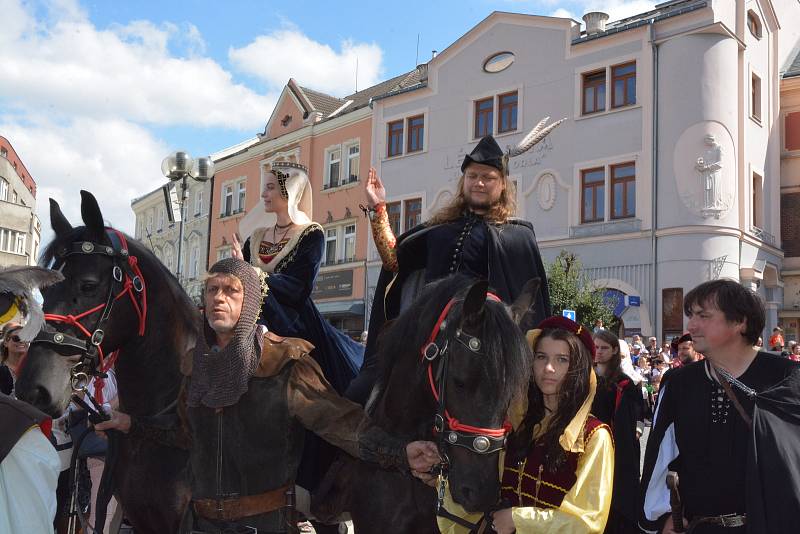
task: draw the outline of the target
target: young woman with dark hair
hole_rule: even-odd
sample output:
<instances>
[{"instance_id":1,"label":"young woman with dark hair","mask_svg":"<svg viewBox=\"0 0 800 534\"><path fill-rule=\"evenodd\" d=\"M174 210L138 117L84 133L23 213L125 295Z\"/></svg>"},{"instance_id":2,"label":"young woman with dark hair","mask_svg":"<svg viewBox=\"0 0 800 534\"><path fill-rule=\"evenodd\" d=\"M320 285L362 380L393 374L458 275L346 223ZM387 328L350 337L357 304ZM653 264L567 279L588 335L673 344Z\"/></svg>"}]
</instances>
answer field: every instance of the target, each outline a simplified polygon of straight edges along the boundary
<instances>
[{"instance_id":1,"label":"young woman with dark hair","mask_svg":"<svg viewBox=\"0 0 800 534\"><path fill-rule=\"evenodd\" d=\"M501 508L491 515L490 531L502 534L521 533L602 533L605 527L611 504L614 465L613 442L609 427L589 413L597 386L596 376L592 368L594 349L590 331L564 317L550 317L526 335L534 353L533 375L522 404L512 411L511 418L514 426L501 467ZM447 496L445 509L471 521L479 521L480 514L468 514ZM441 518L438 525L444 534L466 533L467 529Z\"/></svg>"},{"instance_id":2,"label":"young woman with dark hair","mask_svg":"<svg viewBox=\"0 0 800 534\"><path fill-rule=\"evenodd\" d=\"M592 408L592 413L602 421L610 425L615 442L614 483L611 511L605 531L608 534L638 533L638 490L640 471L640 451L639 438L643 430L644 403L641 391L621 369L621 357L619 339L609 330L594 332L593 340L596 348L595 363L595 370L598 376L598 388Z\"/></svg>"}]
</instances>

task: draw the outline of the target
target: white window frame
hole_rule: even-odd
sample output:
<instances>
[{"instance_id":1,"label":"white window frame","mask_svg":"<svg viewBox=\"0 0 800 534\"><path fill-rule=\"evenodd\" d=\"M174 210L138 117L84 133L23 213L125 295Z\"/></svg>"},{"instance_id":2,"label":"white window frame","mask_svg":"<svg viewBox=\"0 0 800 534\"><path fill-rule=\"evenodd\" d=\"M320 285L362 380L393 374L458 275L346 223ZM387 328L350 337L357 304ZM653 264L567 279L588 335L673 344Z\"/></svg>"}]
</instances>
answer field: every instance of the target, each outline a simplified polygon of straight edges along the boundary
<instances>
[{"instance_id":1,"label":"white window frame","mask_svg":"<svg viewBox=\"0 0 800 534\"><path fill-rule=\"evenodd\" d=\"M235 206L236 206L234 213L240 213L245 211L245 209L247 198L247 188L246 179L244 180L237 181L236 186Z\"/></svg>"},{"instance_id":2,"label":"white window frame","mask_svg":"<svg viewBox=\"0 0 800 534\"><path fill-rule=\"evenodd\" d=\"M7 199L9 187L9 182L4 179L5 178L0 178L0 201L6 201Z\"/></svg>"},{"instance_id":3,"label":"white window frame","mask_svg":"<svg viewBox=\"0 0 800 534\"><path fill-rule=\"evenodd\" d=\"M342 145L335 145L324 152L326 153L325 173L325 188L335 188L341 186L342 166L342 155L343 149ZM338 164L338 176L334 177L332 175L331 168L334 164ZM338 159L334 159L334 154L338 152Z\"/></svg>"},{"instance_id":4,"label":"white window frame","mask_svg":"<svg viewBox=\"0 0 800 534\"><path fill-rule=\"evenodd\" d=\"M221 210L220 213L220 217L227 217L233 215L235 212L235 206L234 183L227 183L222 185L220 206ZM227 200L230 196L230 211L226 211L227 204Z\"/></svg>"},{"instance_id":5,"label":"white window frame","mask_svg":"<svg viewBox=\"0 0 800 534\"><path fill-rule=\"evenodd\" d=\"M198 277L199 259L200 252L199 247L195 242L191 248L189 266L190 264L190 278L196 279Z\"/></svg>"},{"instance_id":6,"label":"white window frame","mask_svg":"<svg viewBox=\"0 0 800 534\"><path fill-rule=\"evenodd\" d=\"M24 255L26 246L26 234L17 231L15 241L15 253L17 254Z\"/></svg>"},{"instance_id":7,"label":"white window frame","mask_svg":"<svg viewBox=\"0 0 800 534\"><path fill-rule=\"evenodd\" d=\"M339 238L338 240L339 230L338 225L333 227L326 227L325 230L324 265L333 265L337 263L339 258ZM328 253L331 241L333 242L334 252L333 262L328 260ZM333 236L331 238L331 232L333 232Z\"/></svg>"},{"instance_id":8,"label":"white window frame","mask_svg":"<svg viewBox=\"0 0 800 534\"><path fill-rule=\"evenodd\" d=\"M164 229L165 221L165 210L163 209L157 208L157 231L160 232Z\"/></svg>"},{"instance_id":9,"label":"white window frame","mask_svg":"<svg viewBox=\"0 0 800 534\"><path fill-rule=\"evenodd\" d=\"M217 253L217 261L231 257L231 253L232 249L231 246L226 246L218 248Z\"/></svg>"},{"instance_id":10,"label":"white window frame","mask_svg":"<svg viewBox=\"0 0 800 534\"><path fill-rule=\"evenodd\" d=\"M355 221L343 225L343 230L342 259L346 262L355 261L357 245L357 224ZM348 240L352 241L352 256L348 256L347 253ZM347 231L352 227L352 232Z\"/></svg>"},{"instance_id":11,"label":"white window frame","mask_svg":"<svg viewBox=\"0 0 800 534\"><path fill-rule=\"evenodd\" d=\"M340 185L345 185L360 181L361 175L360 171L361 161L361 157L360 142L358 141L348 143L343 145L343 154L346 154L346 167L344 171L346 178L344 182L340 182ZM351 181L350 176L351 160L358 158L358 163L356 167L356 179ZM358 151L355 155L350 152L355 147Z\"/></svg>"}]
</instances>

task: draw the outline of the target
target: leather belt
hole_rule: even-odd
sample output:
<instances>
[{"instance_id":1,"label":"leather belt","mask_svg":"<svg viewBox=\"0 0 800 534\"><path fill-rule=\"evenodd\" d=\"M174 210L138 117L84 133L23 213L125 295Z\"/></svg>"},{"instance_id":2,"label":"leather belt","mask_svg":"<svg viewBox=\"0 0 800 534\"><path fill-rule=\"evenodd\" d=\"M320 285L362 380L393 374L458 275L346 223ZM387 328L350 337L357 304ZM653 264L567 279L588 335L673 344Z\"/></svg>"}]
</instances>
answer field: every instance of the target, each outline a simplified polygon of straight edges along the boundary
<instances>
[{"instance_id":1,"label":"leather belt","mask_svg":"<svg viewBox=\"0 0 800 534\"><path fill-rule=\"evenodd\" d=\"M733 514L728 514L716 516L705 516L696 518L692 520L692 526L699 524L711 524L727 528L734 528L744 526L746 523L746 514Z\"/></svg>"},{"instance_id":2,"label":"leather belt","mask_svg":"<svg viewBox=\"0 0 800 534\"><path fill-rule=\"evenodd\" d=\"M293 485L287 485L261 494L221 499L199 499L193 501L194 510L199 515L207 519L233 521L243 518L270 512L286 507L288 503L286 493L293 489Z\"/></svg>"}]
</instances>

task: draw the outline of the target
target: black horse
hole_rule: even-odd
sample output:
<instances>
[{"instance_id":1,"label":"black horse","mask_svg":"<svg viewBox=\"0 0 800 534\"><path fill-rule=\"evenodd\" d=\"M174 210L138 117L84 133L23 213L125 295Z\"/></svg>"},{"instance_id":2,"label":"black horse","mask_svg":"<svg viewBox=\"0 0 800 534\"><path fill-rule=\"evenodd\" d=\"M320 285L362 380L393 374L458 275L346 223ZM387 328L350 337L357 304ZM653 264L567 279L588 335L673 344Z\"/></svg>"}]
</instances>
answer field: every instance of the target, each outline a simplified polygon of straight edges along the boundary
<instances>
[{"instance_id":1,"label":"black horse","mask_svg":"<svg viewBox=\"0 0 800 534\"><path fill-rule=\"evenodd\" d=\"M454 500L470 511L487 510L496 504L499 497L498 456L508 430L506 417L512 397L528 382L531 357L519 321L534 322L529 309L539 286L539 279L531 280L513 306L507 306L487 292L487 284L456 276L432 284L384 331L379 342L379 356L383 369L371 402L370 414L374 421L388 431L410 439L426 439L440 442L440 450L448 459L449 486ZM357 533L436 533L436 490L407 475L379 469L359 461L351 473L348 505Z\"/></svg>"},{"instance_id":2,"label":"black horse","mask_svg":"<svg viewBox=\"0 0 800 534\"><path fill-rule=\"evenodd\" d=\"M170 410L177 398L181 382L179 366L181 353L194 344L198 313L177 281L156 258L139 243L106 226L96 200L90 193L82 191L81 213L85 226L73 228L63 215L58 204L50 199L51 224L56 236L43 253L42 263L60 269L66 280L43 290L44 307L51 339L65 343L63 349L52 343L33 343L16 386L18 396L54 417L60 416L68 406L72 393L71 372L87 353L75 346L89 341L91 335L106 357L118 350L116 364L120 410L136 416L147 416ZM176 532L190 495L187 476L188 456L187 451L161 446L149 440L125 436L120 441L119 455L113 470L114 492L138 534L160 534ZM82 326L63 318L75 317L93 310L76 321ZM75 340L71 348L65 340Z\"/></svg>"}]
</instances>

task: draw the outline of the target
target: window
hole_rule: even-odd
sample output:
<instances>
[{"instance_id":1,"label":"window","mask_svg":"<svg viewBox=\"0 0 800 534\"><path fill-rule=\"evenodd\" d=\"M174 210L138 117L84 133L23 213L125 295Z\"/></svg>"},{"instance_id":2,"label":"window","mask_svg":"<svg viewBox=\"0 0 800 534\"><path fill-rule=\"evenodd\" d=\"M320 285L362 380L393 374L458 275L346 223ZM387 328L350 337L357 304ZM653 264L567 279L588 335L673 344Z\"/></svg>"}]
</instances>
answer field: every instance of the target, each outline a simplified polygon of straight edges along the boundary
<instances>
[{"instance_id":1,"label":"window","mask_svg":"<svg viewBox=\"0 0 800 534\"><path fill-rule=\"evenodd\" d=\"M193 245L191 250L190 259L190 278L197 278L199 269L199 248L197 245Z\"/></svg>"},{"instance_id":2,"label":"window","mask_svg":"<svg viewBox=\"0 0 800 534\"><path fill-rule=\"evenodd\" d=\"M405 224L404 231L408 231L409 229L413 228L421 223L421 198L416 198L408 200L404 201L405 213Z\"/></svg>"},{"instance_id":3,"label":"window","mask_svg":"<svg viewBox=\"0 0 800 534\"><path fill-rule=\"evenodd\" d=\"M217 261L231 257L231 248L225 248L218 250L217 259Z\"/></svg>"},{"instance_id":4,"label":"window","mask_svg":"<svg viewBox=\"0 0 800 534\"><path fill-rule=\"evenodd\" d=\"M353 224L345 226L344 231L344 259L347 261L353 261L355 258L356 236L356 224Z\"/></svg>"},{"instance_id":5,"label":"window","mask_svg":"<svg viewBox=\"0 0 800 534\"><path fill-rule=\"evenodd\" d=\"M752 118L761 123L761 82L760 77L753 73L752 72L751 91L751 114Z\"/></svg>"},{"instance_id":6,"label":"window","mask_svg":"<svg viewBox=\"0 0 800 534\"><path fill-rule=\"evenodd\" d=\"M8 197L9 184L5 179L1 178L0 179L0 201L6 201Z\"/></svg>"},{"instance_id":7,"label":"window","mask_svg":"<svg viewBox=\"0 0 800 534\"><path fill-rule=\"evenodd\" d=\"M9 156L8 155L8 152L6 148L4 147L0 147L0 156L5 157Z\"/></svg>"},{"instance_id":8,"label":"window","mask_svg":"<svg viewBox=\"0 0 800 534\"><path fill-rule=\"evenodd\" d=\"M157 231L160 232L162 231L164 227L165 217L165 210L161 209L158 209L157 218Z\"/></svg>"},{"instance_id":9,"label":"window","mask_svg":"<svg viewBox=\"0 0 800 534\"><path fill-rule=\"evenodd\" d=\"M408 128L407 153L422 151L423 150L424 136L424 116L420 115L421 116L412 117L408 119Z\"/></svg>"},{"instance_id":10,"label":"window","mask_svg":"<svg viewBox=\"0 0 800 534\"><path fill-rule=\"evenodd\" d=\"M583 114L589 114L605 110L605 81L606 75L605 70L583 75Z\"/></svg>"},{"instance_id":11,"label":"window","mask_svg":"<svg viewBox=\"0 0 800 534\"><path fill-rule=\"evenodd\" d=\"M402 154L403 146L403 121L401 120L389 122L387 126L388 130L388 136L387 134L388 146L387 157L393 157Z\"/></svg>"},{"instance_id":12,"label":"window","mask_svg":"<svg viewBox=\"0 0 800 534\"><path fill-rule=\"evenodd\" d=\"M633 217L635 216L635 163L625 163L611 166L611 219L619 219Z\"/></svg>"},{"instance_id":13,"label":"window","mask_svg":"<svg viewBox=\"0 0 800 534\"><path fill-rule=\"evenodd\" d=\"M754 11L750 10L747 14L747 26L751 34L758 39L761 39L762 35L762 28L761 23L758 17Z\"/></svg>"},{"instance_id":14,"label":"window","mask_svg":"<svg viewBox=\"0 0 800 534\"><path fill-rule=\"evenodd\" d=\"M498 98L498 110L499 114L498 133L503 133L517 130L518 93L515 90L514 92L501 95Z\"/></svg>"},{"instance_id":15,"label":"window","mask_svg":"<svg viewBox=\"0 0 800 534\"><path fill-rule=\"evenodd\" d=\"M360 144L356 144L348 147L348 183L356 182L359 178L360 160Z\"/></svg>"},{"instance_id":16,"label":"window","mask_svg":"<svg viewBox=\"0 0 800 534\"><path fill-rule=\"evenodd\" d=\"M202 214L203 198L204 193L202 189L197 191L195 198L195 207L194 212L195 216L199 216Z\"/></svg>"},{"instance_id":17,"label":"window","mask_svg":"<svg viewBox=\"0 0 800 534\"><path fill-rule=\"evenodd\" d=\"M400 228L401 212L401 206L400 202L390 202L392 203L387 203L386 208L390 226L395 236L399 235L401 232Z\"/></svg>"},{"instance_id":18,"label":"window","mask_svg":"<svg viewBox=\"0 0 800 534\"><path fill-rule=\"evenodd\" d=\"M18 203L18 195L16 191L13 191L12 196L12 201L14 204Z\"/></svg>"},{"instance_id":19,"label":"window","mask_svg":"<svg viewBox=\"0 0 800 534\"><path fill-rule=\"evenodd\" d=\"M785 114L784 122L784 148L788 151L800 150L800 111Z\"/></svg>"},{"instance_id":20,"label":"window","mask_svg":"<svg viewBox=\"0 0 800 534\"><path fill-rule=\"evenodd\" d=\"M328 265L336 263L337 235L338 233L338 228L331 228L326 231L325 254L325 261L326 265Z\"/></svg>"},{"instance_id":21,"label":"window","mask_svg":"<svg viewBox=\"0 0 800 534\"><path fill-rule=\"evenodd\" d=\"M475 121L474 138L480 138L493 133L493 119L494 97L490 97L475 102Z\"/></svg>"},{"instance_id":22,"label":"window","mask_svg":"<svg viewBox=\"0 0 800 534\"><path fill-rule=\"evenodd\" d=\"M223 189L222 216L228 216L232 215L233 211L233 185L226 185Z\"/></svg>"},{"instance_id":23,"label":"window","mask_svg":"<svg viewBox=\"0 0 800 534\"><path fill-rule=\"evenodd\" d=\"M241 212L245 211L246 195L246 181L240 181L237 186L238 193L237 197L238 201L237 206L237 212Z\"/></svg>"},{"instance_id":24,"label":"window","mask_svg":"<svg viewBox=\"0 0 800 534\"><path fill-rule=\"evenodd\" d=\"M147 223L147 229L148 233L151 233L153 229L154 215L152 211L151 210L148 214Z\"/></svg>"},{"instance_id":25,"label":"window","mask_svg":"<svg viewBox=\"0 0 800 534\"><path fill-rule=\"evenodd\" d=\"M636 63L632 62L626 64L615 66L611 68L612 91L612 100L611 107L614 108L636 104Z\"/></svg>"},{"instance_id":26,"label":"window","mask_svg":"<svg viewBox=\"0 0 800 534\"><path fill-rule=\"evenodd\" d=\"M25 254L26 239L27 235L23 233L14 231L13 230L0 228L0 251L5 252L23 255Z\"/></svg>"},{"instance_id":27,"label":"window","mask_svg":"<svg viewBox=\"0 0 800 534\"><path fill-rule=\"evenodd\" d=\"M763 210L763 177L757 173L753 172L752 177L752 225L759 229L764 229Z\"/></svg>"},{"instance_id":28,"label":"window","mask_svg":"<svg viewBox=\"0 0 800 534\"><path fill-rule=\"evenodd\" d=\"M341 168L341 149L337 148L329 153L328 168L328 187L338 187L339 183Z\"/></svg>"},{"instance_id":29,"label":"window","mask_svg":"<svg viewBox=\"0 0 800 534\"><path fill-rule=\"evenodd\" d=\"M605 177L603 168L596 168L581 171L582 192L581 223L604 221L604 213Z\"/></svg>"}]
</instances>

